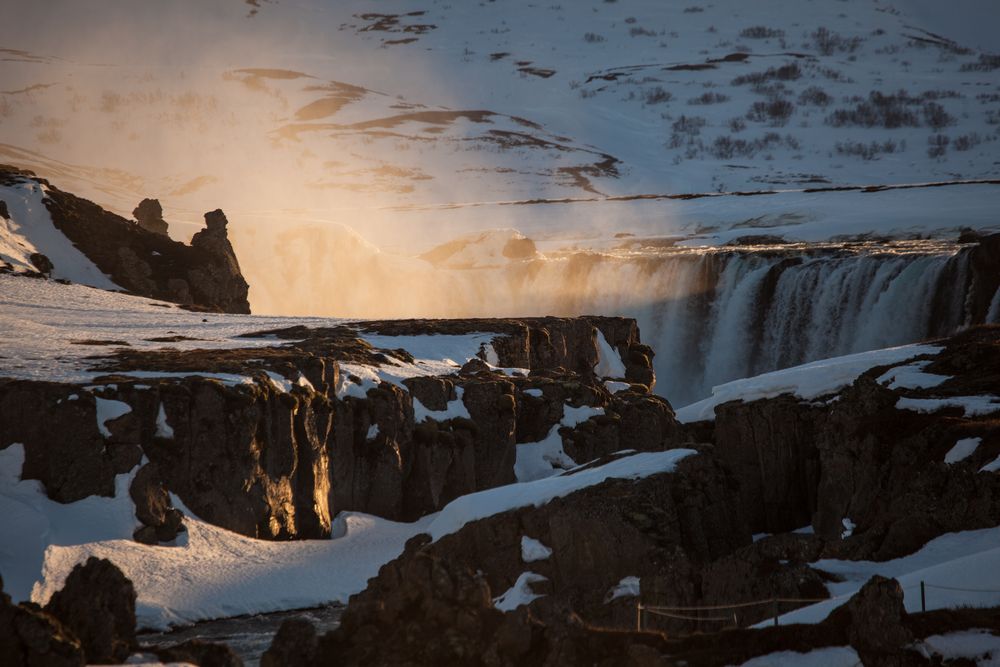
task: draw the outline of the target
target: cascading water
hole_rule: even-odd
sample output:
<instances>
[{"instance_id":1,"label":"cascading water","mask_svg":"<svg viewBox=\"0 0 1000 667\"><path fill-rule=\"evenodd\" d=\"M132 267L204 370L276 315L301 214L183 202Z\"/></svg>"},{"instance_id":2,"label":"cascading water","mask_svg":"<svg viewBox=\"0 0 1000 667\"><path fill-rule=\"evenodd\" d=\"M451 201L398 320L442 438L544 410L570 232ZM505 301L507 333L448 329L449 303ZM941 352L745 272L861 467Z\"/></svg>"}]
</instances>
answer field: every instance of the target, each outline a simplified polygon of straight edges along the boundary
<instances>
[{"instance_id":1,"label":"cascading water","mask_svg":"<svg viewBox=\"0 0 1000 667\"><path fill-rule=\"evenodd\" d=\"M656 350L657 391L679 406L709 395L713 385L826 357L898 345L953 332L968 322L962 306L967 288L967 261L955 248L928 245L891 252L869 248L849 248L742 250L727 249L669 253L652 259L592 256L586 269L552 266L534 272L519 291L532 294L532 303L523 302L521 312L620 314L637 318L644 341ZM554 283L564 285L558 292L567 292L565 280L587 285L570 303L547 287ZM582 258L570 258L569 265L582 263Z\"/></svg>"},{"instance_id":2,"label":"cascading water","mask_svg":"<svg viewBox=\"0 0 1000 667\"><path fill-rule=\"evenodd\" d=\"M964 326L1000 319L1000 255L996 240L966 245L927 241L702 248L625 247L606 252L568 251L507 261L499 251L490 253L476 247L465 258L487 257L489 265L436 265L424 260L387 256L355 237L335 238L312 232L271 243L285 253L296 244L324 250L306 267L297 258L273 269L283 290L271 300L272 308L253 306L256 311L369 318L416 317L489 317L551 315L624 315L638 320L643 340L655 350L656 391L679 407L709 395L713 385L831 356L899 345L953 333Z\"/></svg>"}]
</instances>

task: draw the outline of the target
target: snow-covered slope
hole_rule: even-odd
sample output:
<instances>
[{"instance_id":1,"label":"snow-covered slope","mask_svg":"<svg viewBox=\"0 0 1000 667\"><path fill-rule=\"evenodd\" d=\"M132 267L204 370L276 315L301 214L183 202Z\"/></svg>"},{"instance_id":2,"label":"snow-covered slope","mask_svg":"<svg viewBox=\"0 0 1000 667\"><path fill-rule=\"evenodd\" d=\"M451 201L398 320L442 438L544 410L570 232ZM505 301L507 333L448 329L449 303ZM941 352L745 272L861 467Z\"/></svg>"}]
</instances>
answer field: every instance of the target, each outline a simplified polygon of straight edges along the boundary
<instances>
[{"instance_id":1,"label":"snow-covered slope","mask_svg":"<svg viewBox=\"0 0 1000 667\"><path fill-rule=\"evenodd\" d=\"M0 267L5 263L15 272L36 272L40 269L32 261L32 254L41 253L52 263L51 278L63 279L107 290L120 289L108 276L104 274L55 227L44 202L46 186L34 181L27 180L9 185L0 185L0 200L5 203L9 217L0 216Z\"/></svg>"},{"instance_id":2,"label":"snow-covered slope","mask_svg":"<svg viewBox=\"0 0 1000 667\"><path fill-rule=\"evenodd\" d=\"M901 363L922 355L933 355L944 349L931 345L910 345L827 359L727 383L713 388L710 397L683 407L677 411L677 418L682 422L693 422L714 419L715 408L723 403L736 400L751 401L788 394L808 400L831 394L854 382L862 373L874 367ZM893 374L886 382L894 382L897 376Z\"/></svg>"},{"instance_id":3,"label":"snow-covered slope","mask_svg":"<svg viewBox=\"0 0 1000 667\"><path fill-rule=\"evenodd\" d=\"M922 549L911 555L885 562L821 560L811 564L814 568L833 574L843 581L827 584L832 600L801 608L779 617L779 623L815 623L823 620L832 610L841 605L872 576L877 574L898 579L904 591L906 611L915 612L922 610L921 581L925 586L924 602L928 610L965 606L972 607L990 607L1000 605L1000 548L997 547L1000 529L990 529L946 534L928 542Z\"/></svg>"},{"instance_id":4,"label":"snow-covered slope","mask_svg":"<svg viewBox=\"0 0 1000 667\"><path fill-rule=\"evenodd\" d=\"M464 232L504 226L561 233L628 231L637 225L674 230L677 218L696 224L749 204L717 198L691 207L674 201L599 202L608 196L708 193L997 178L997 41L980 28L998 20L994 2L964 2L943 12L924 2L874 3L867 0L680 3L655 1L547 3L448 3L437 0L265 3L256 10L234 0L213 0L193 10L176 2L124 8L113 0L80 5L64 0L18 9L18 29L0 59L0 158L38 168L73 190L127 213L142 196L160 196L171 221L197 222L201 212L221 205L245 230L257 223L340 222L353 226L378 244L418 251ZM814 197L768 197L768 204L836 224L843 199L849 217L860 215L867 230L892 228L909 218L888 213L900 200L847 192ZM959 198L935 192L928 205L910 205L910 226L933 229L977 222L996 202L996 186L982 185ZM497 205L538 200L599 200L557 207ZM870 216L872 205L887 214Z\"/></svg>"}]
</instances>

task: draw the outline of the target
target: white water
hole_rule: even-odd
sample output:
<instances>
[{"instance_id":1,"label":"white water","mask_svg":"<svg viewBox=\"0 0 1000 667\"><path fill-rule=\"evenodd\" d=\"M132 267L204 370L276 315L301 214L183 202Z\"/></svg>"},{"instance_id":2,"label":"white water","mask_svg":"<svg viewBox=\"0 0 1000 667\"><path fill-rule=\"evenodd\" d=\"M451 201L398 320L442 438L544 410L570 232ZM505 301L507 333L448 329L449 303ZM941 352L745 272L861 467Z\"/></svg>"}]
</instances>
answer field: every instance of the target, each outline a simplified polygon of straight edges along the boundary
<instances>
[{"instance_id":1,"label":"white water","mask_svg":"<svg viewBox=\"0 0 1000 667\"><path fill-rule=\"evenodd\" d=\"M816 244L791 247L618 250L607 252L568 251L476 268L443 268L421 260L383 253L347 230L317 229L286 232L266 247L280 250L267 258L277 268L267 281L254 282L252 293L284 314L324 314L356 318L620 315L637 319L643 340L656 351L657 391L679 407L708 396L713 386L736 379L828 357L899 345L948 334L972 322L967 312L968 260L957 246L924 241L883 244ZM252 258L260 248L248 243L237 250ZM1000 317L1000 304L994 303L992 317ZM281 286L281 294L264 291Z\"/></svg>"},{"instance_id":2,"label":"white water","mask_svg":"<svg viewBox=\"0 0 1000 667\"><path fill-rule=\"evenodd\" d=\"M797 258L765 252L717 252L662 258L651 267L636 259L628 262L600 260L583 276L563 270L558 277L543 269L523 291L531 295L530 312L589 313L630 316L638 319L643 341L656 350L657 391L679 406L707 396L714 385L818 359L909 343L954 331L964 323L964 314L952 304L964 304L964 280L954 281L954 275L964 276L964 262L951 251L923 254L848 254L801 256ZM585 293L566 302L550 285L586 281Z\"/></svg>"}]
</instances>

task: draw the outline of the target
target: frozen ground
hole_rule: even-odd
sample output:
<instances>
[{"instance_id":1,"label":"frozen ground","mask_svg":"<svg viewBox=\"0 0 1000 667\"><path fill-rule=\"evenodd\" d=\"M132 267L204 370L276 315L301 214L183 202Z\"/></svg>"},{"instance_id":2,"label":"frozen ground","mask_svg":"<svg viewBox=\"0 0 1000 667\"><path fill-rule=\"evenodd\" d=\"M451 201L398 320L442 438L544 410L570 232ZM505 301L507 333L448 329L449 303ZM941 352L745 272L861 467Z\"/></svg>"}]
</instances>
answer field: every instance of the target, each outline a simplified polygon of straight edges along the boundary
<instances>
[{"instance_id":1,"label":"frozen ground","mask_svg":"<svg viewBox=\"0 0 1000 667\"><path fill-rule=\"evenodd\" d=\"M172 349L176 350L246 348L281 345L284 341L270 337L240 338L242 334L292 326L325 327L349 323L340 319L275 317L190 312L171 304L78 285L64 285L51 281L0 274L0 358L0 376L16 378L84 383L106 373L92 370L96 362L93 357L121 347L133 350ZM376 368L352 367L373 383L380 379L395 380L417 375L453 373L492 338L494 334L387 336L359 333L359 337L377 346L405 349L416 357L413 364L397 360L398 365ZM135 371L136 377L164 377L184 374ZM168 342L152 339L178 335L181 339ZM228 381L238 382L242 379L233 375Z\"/></svg>"}]
</instances>

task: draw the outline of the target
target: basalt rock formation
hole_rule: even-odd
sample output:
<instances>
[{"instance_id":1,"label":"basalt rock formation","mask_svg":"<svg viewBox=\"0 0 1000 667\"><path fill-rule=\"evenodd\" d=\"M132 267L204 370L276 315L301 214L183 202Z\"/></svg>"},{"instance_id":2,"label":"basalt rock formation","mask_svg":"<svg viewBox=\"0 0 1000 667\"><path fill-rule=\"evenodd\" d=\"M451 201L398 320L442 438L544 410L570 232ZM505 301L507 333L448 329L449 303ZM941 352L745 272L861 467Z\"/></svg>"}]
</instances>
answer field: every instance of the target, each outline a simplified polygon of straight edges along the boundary
<instances>
[{"instance_id":1,"label":"basalt rock formation","mask_svg":"<svg viewBox=\"0 0 1000 667\"><path fill-rule=\"evenodd\" d=\"M81 667L85 664L123 663L137 648L135 606L136 594L131 583L113 563L91 557L86 563L77 565L70 573L63 588L54 594L44 608L32 603L12 604L9 597L0 591L0 664L52 667Z\"/></svg>"},{"instance_id":2,"label":"basalt rock formation","mask_svg":"<svg viewBox=\"0 0 1000 667\"><path fill-rule=\"evenodd\" d=\"M978 471L1000 454L1000 428L989 410L979 415L965 415L961 408L943 408L923 414L897 405L901 398L944 398L993 394L1000 385L1000 327L988 326L971 329L943 342L944 351L928 359L924 372L950 378L929 389L890 388L875 381L888 369L879 367L863 374L853 385L838 393L835 400L803 401L790 395L756 401L727 403L716 408L713 439L719 456L740 479L742 502L754 532L784 532L811 524L832 556L884 560L910 553L933 537L947 532L992 527L1000 521L1000 477ZM969 458L949 465L944 456L959 440L980 437L980 444ZM848 539L844 539L846 517L856 526Z\"/></svg>"},{"instance_id":3,"label":"basalt rock formation","mask_svg":"<svg viewBox=\"0 0 1000 667\"><path fill-rule=\"evenodd\" d=\"M37 665L41 667L82 667L85 663L84 653L77 638L55 618L31 603L13 604L8 596L0 590L0 665Z\"/></svg>"},{"instance_id":4,"label":"basalt rock formation","mask_svg":"<svg viewBox=\"0 0 1000 667\"><path fill-rule=\"evenodd\" d=\"M492 369L483 360L478 371L438 377L412 377L399 385L386 382L357 391L340 364L394 365L407 361L406 351L372 349L352 327L312 330L298 327L258 334L294 341L283 345L228 350L148 351L121 349L94 362L105 375L89 386L18 380L0 381L0 448L19 442L26 448L22 478L40 480L52 499L69 503L91 495L113 496L115 476L135 469L144 455L149 461L136 472L130 490L141 526L134 537L145 543L170 542L181 528L181 515L169 504L171 491L202 519L245 535L269 539L330 537L334 514L354 510L407 521L437 510L460 495L514 482L517 448L541 441L556 429L567 453L580 463L623 449L659 451L679 444L680 431L668 402L647 392L654 380L633 322L611 318L367 323L359 326L388 333L498 331L483 354L503 366L524 369L513 375ZM592 369L599 363L598 331L622 358L632 358L626 373L646 381L612 395ZM596 416L576 426L560 426L565 410L591 407ZM99 406L117 400L128 409L121 416L98 424ZM183 376L158 379L136 378L131 371L157 371ZM466 416L448 417L447 405L459 405ZM244 377L246 382L228 383L214 374ZM418 422L414 407L431 412Z\"/></svg>"},{"instance_id":5,"label":"basalt rock formation","mask_svg":"<svg viewBox=\"0 0 1000 667\"><path fill-rule=\"evenodd\" d=\"M146 198L141 201L137 207L133 210L133 214L139 227L151 232L163 235L168 235L168 225L163 218L162 206L158 200Z\"/></svg>"},{"instance_id":6,"label":"basalt rock formation","mask_svg":"<svg viewBox=\"0 0 1000 667\"><path fill-rule=\"evenodd\" d=\"M178 303L192 308L214 312L249 313L248 286L241 273L238 262L227 237L225 216L218 210L206 214L206 229L195 235L197 242L187 245L170 239L166 234L166 225L157 214L162 212L155 200L145 200L135 211L139 224L105 210L96 204L61 190L30 172L0 164L0 184L33 181L46 187L44 203L56 228L118 286L133 294Z\"/></svg>"},{"instance_id":7,"label":"basalt rock formation","mask_svg":"<svg viewBox=\"0 0 1000 667\"><path fill-rule=\"evenodd\" d=\"M91 557L85 564L78 565L70 572L62 589L54 594L43 610L58 619L79 639L88 662L103 663L124 662L136 647L136 626L135 607L136 593L130 580L110 561Z\"/></svg>"},{"instance_id":8,"label":"basalt rock formation","mask_svg":"<svg viewBox=\"0 0 1000 667\"><path fill-rule=\"evenodd\" d=\"M778 650L805 650L826 646L851 646L867 665L930 664L913 646L934 627L998 627L996 610L906 615L898 583L877 576L819 626L719 631L726 625L746 626L795 607L789 603L739 607L727 622L645 614L642 633L635 633L636 605L711 606L783 598L813 599L828 597L823 573L807 565L823 557L884 560L908 554L942 533L991 527L1000 523L1000 479L980 469L1000 454L999 406L966 416L960 407L916 413L899 399L980 396L1000 386L1000 328L987 325L940 342L941 351L920 360L923 372L948 377L933 387L909 388L878 381L889 367L873 368L837 394L808 402L791 395L719 406L714 423L677 427L689 442L707 434L712 444L694 445L699 453L681 461L676 470L637 480L609 480L539 506L517 509L472 522L433 542L427 535L412 539L398 559L386 565L365 591L352 598L340 628L320 639L312 664L519 664L600 664L603 655L616 664L663 664L664 660L694 664L730 664ZM503 614L493 604L500 594L526 582L530 602ZM979 447L965 459L945 464L945 456L957 440L979 437ZM656 632L686 633L708 631L713 640L689 636L667 641ZM525 553L524 539L540 542L548 554ZM816 530L808 534L790 532L811 522ZM777 533L751 542L751 532Z\"/></svg>"},{"instance_id":9,"label":"basalt rock formation","mask_svg":"<svg viewBox=\"0 0 1000 667\"><path fill-rule=\"evenodd\" d=\"M780 651L806 652L829 647L851 647L866 665L930 665L937 664L919 651L919 641L933 633L972 628L1000 629L1000 612L993 610L966 610L909 615L901 608L902 592L897 581L874 576L854 597L819 624L731 630L678 636L625 628L592 626L565 605L539 605L505 614L493 607L491 586L476 572L418 547L408 548L409 557L389 563L371 583L369 591L353 598L338 628L315 640L293 644L294 639L314 635L286 620L261 664L270 667L346 665L468 665L501 666L525 665L694 665L712 667L737 664Z\"/></svg>"}]
</instances>

